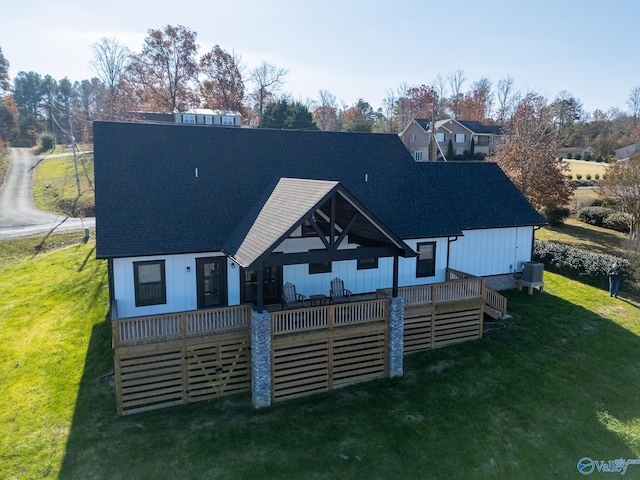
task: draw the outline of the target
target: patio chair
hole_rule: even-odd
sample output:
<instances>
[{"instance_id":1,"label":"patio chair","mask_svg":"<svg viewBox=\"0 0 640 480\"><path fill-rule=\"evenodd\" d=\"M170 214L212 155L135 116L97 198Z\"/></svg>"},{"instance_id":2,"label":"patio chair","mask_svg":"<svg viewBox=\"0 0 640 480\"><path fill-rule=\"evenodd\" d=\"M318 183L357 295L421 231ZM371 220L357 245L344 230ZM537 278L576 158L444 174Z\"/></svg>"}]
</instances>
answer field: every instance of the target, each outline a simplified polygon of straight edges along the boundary
<instances>
[{"instance_id":1,"label":"patio chair","mask_svg":"<svg viewBox=\"0 0 640 480\"><path fill-rule=\"evenodd\" d=\"M344 287L344 283L342 279L336 277L331 281L330 294L330 299L331 303L336 303L345 301L350 301L350 296L352 292Z\"/></svg>"},{"instance_id":2,"label":"patio chair","mask_svg":"<svg viewBox=\"0 0 640 480\"><path fill-rule=\"evenodd\" d=\"M299 308L304 307L304 301L306 297L305 295L297 293L295 285L287 281L283 286L282 291L282 309L295 308Z\"/></svg>"}]
</instances>

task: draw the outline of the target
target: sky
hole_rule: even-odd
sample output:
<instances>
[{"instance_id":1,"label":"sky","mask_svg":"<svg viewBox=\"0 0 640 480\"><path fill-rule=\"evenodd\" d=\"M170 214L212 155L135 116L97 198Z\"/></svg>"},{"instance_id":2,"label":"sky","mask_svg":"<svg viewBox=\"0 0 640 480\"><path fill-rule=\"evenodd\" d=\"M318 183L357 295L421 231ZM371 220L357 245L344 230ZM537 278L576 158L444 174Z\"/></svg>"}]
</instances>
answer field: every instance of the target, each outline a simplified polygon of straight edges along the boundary
<instances>
[{"instance_id":1,"label":"sky","mask_svg":"<svg viewBox=\"0 0 640 480\"><path fill-rule=\"evenodd\" d=\"M639 0L473 0L442 1L426 0L315 0L206 0L172 1L111 0L97 3L84 0L0 0L0 48L10 64L9 74L12 79L22 70L78 81L97 76L90 66L94 53L91 46L103 38L114 38L138 54L149 31L180 24L197 33L200 56L216 45L241 57L246 74L263 61L288 70L283 91L296 101L318 100L321 89L334 95L339 105L351 106L362 98L375 109L382 107L384 99L404 86L432 85L438 75L444 78L459 69L464 75L463 92L471 88L471 83L486 77L496 86L499 80L511 77L517 90L524 93L534 91L552 100L565 91L580 101L585 111L617 109L629 112L627 103L631 89L640 85L640 37L636 31L640 18Z\"/></svg>"}]
</instances>

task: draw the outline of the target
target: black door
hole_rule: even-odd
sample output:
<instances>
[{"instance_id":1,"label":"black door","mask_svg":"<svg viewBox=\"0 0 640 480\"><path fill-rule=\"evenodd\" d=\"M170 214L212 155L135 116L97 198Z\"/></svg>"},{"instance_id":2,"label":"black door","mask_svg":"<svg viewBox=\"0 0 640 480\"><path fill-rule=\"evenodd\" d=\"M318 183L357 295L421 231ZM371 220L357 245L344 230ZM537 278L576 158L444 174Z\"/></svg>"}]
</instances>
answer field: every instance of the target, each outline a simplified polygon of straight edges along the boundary
<instances>
[{"instance_id":1,"label":"black door","mask_svg":"<svg viewBox=\"0 0 640 480\"><path fill-rule=\"evenodd\" d=\"M226 261L226 257L206 257L202 258L196 258L197 294L197 303L199 309L210 308L227 305L227 291L226 284L227 280Z\"/></svg>"},{"instance_id":2,"label":"black door","mask_svg":"<svg viewBox=\"0 0 640 480\"><path fill-rule=\"evenodd\" d=\"M266 267L264 270L264 283L263 300L264 304L274 304L281 303L282 287L282 267ZM257 299L257 272L249 270L242 269L240 277L241 303L248 303L255 304Z\"/></svg>"}]
</instances>

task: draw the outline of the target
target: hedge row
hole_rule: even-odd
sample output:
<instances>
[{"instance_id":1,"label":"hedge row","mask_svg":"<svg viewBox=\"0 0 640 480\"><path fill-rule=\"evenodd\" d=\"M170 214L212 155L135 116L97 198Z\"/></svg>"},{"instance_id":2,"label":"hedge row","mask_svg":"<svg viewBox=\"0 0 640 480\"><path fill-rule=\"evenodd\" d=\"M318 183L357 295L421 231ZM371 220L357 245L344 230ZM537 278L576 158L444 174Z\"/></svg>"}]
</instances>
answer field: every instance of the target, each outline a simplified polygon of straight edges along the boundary
<instances>
[{"instance_id":1,"label":"hedge row","mask_svg":"<svg viewBox=\"0 0 640 480\"><path fill-rule=\"evenodd\" d=\"M589 207L584 207L578 211L578 219L589 224L611 229L625 233L629 231L631 220L630 216L627 214L619 212L609 208L594 206Z\"/></svg>"},{"instance_id":2,"label":"hedge row","mask_svg":"<svg viewBox=\"0 0 640 480\"><path fill-rule=\"evenodd\" d=\"M545 269L582 282L602 288L608 288L608 281L607 272L613 262L618 262L622 270L623 278L631 274L629 262L614 256L596 253L557 243L534 240L533 260L545 263Z\"/></svg>"}]
</instances>

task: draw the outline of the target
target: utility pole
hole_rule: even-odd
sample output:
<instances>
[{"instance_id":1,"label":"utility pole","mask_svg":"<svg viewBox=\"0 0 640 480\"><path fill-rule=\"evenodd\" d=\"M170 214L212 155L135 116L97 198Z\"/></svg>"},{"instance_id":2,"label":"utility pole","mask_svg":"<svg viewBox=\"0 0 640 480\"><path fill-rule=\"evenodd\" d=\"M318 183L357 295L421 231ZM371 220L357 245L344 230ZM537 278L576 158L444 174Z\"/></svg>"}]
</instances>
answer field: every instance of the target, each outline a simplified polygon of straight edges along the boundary
<instances>
[{"instance_id":1,"label":"utility pole","mask_svg":"<svg viewBox=\"0 0 640 480\"><path fill-rule=\"evenodd\" d=\"M73 154L75 174L76 179L77 191L77 195L79 199L81 193L77 163L76 150L75 138L73 132L73 128L71 112L71 106L69 101L68 106L69 129L71 140Z\"/></svg>"}]
</instances>

